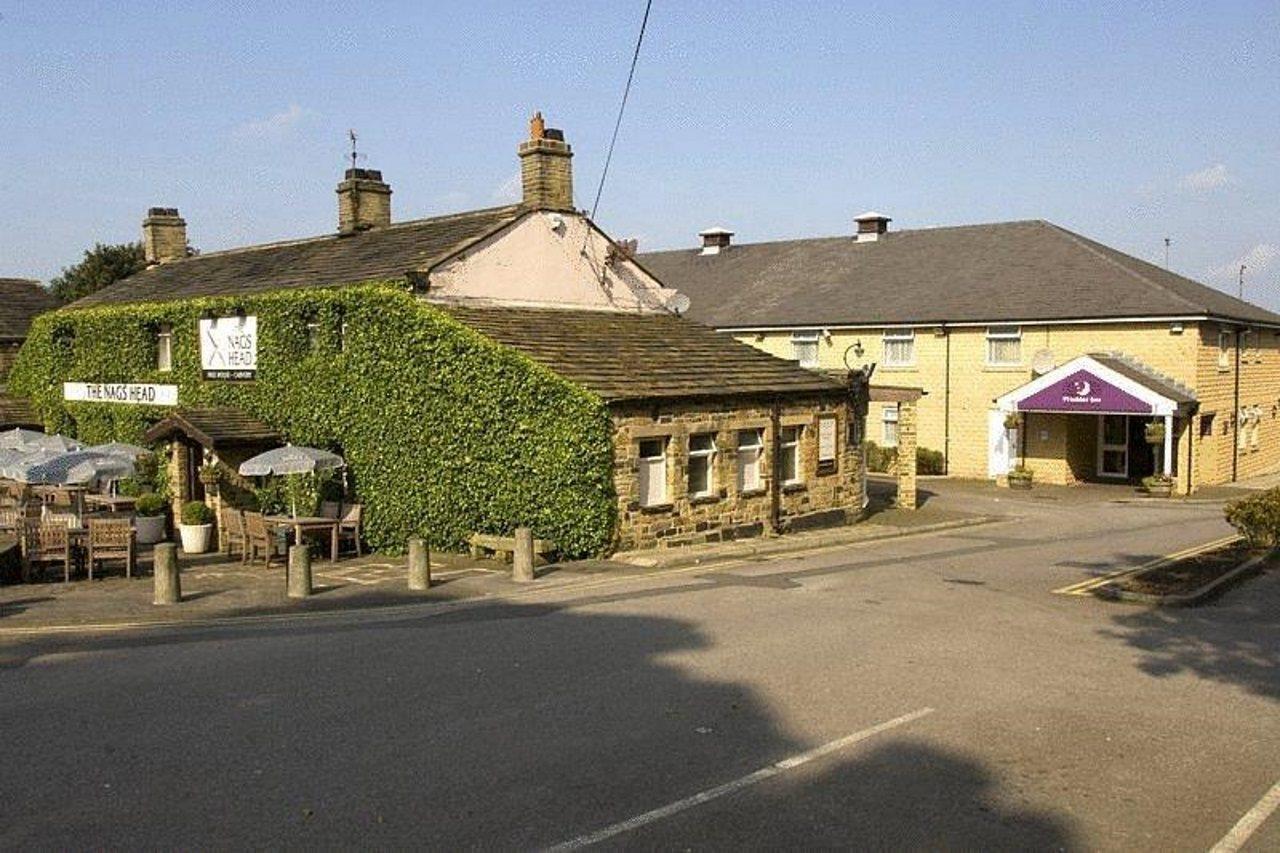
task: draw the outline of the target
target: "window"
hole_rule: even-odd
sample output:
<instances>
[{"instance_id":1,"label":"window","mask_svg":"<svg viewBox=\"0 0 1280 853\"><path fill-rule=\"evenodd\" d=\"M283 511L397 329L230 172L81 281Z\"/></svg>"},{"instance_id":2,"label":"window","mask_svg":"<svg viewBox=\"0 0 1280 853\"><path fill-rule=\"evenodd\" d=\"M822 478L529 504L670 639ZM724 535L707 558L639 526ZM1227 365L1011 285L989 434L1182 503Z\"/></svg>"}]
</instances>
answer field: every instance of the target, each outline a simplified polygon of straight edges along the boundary
<instances>
[{"instance_id":1,"label":"window","mask_svg":"<svg viewBox=\"0 0 1280 853\"><path fill-rule=\"evenodd\" d=\"M1247 329L1242 332L1241 351L1242 360L1248 362L1259 354L1256 350L1255 335L1253 329Z\"/></svg>"},{"instance_id":2,"label":"window","mask_svg":"<svg viewBox=\"0 0 1280 853\"><path fill-rule=\"evenodd\" d=\"M348 325L345 317L339 321L338 332L338 352L346 352L346 345L348 330Z\"/></svg>"},{"instance_id":3,"label":"window","mask_svg":"<svg viewBox=\"0 0 1280 853\"><path fill-rule=\"evenodd\" d=\"M993 326L987 328L987 364L996 366L1017 365L1021 364L1021 329L1017 326Z\"/></svg>"},{"instance_id":4,"label":"window","mask_svg":"<svg viewBox=\"0 0 1280 853\"><path fill-rule=\"evenodd\" d=\"M312 316L307 319L306 324L306 333L307 347L310 352L314 352L319 351L321 335L320 323L317 317Z\"/></svg>"},{"instance_id":5,"label":"window","mask_svg":"<svg viewBox=\"0 0 1280 853\"><path fill-rule=\"evenodd\" d=\"M752 492L763 488L761 473L763 449L763 431L759 429L739 430L737 438L737 457L738 491L743 492Z\"/></svg>"},{"instance_id":6,"label":"window","mask_svg":"<svg viewBox=\"0 0 1280 853\"><path fill-rule=\"evenodd\" d=\"M688 486L690 497L705 497L711 495L715 489L714 476L714 459L716 454L715 435L710 433L693 435L689 437Z\"/></svg>"},{"instance_id":7,"label":"window","mask_svg":"<svg viewBox=\"0 0 1280 853\"><path fill-rule=\"evenodd\" d=\"M800 443L803 430L802 426L783 427L781 432L780 451L780 473L783 484L795 484L803 481L803 475L800 464Z\"/></svg>"},{"instance_id":8,"label":"window","mask_svg":"<svg viewBox=\"0 0 1280 853\"><path fill-rule=\"evenodd\" d=\"M1220 330L1218 334L1218 354L1217 365L1219 370L1229 370L1231 362L1231 335L1229 331L1225 330Z\"/></svg>"},{"instance_id":9,"label":"window","mask_svg":"<svg viewBox=\"0 0 1280 853\"><path fill-rule=\"evenodd\" d=\"M904 330L886 330L883 335L883 362L886 367L909 366L914 365L914 330L909 328Z\"/></svg>"},{"instance_id":10,"label":"window","mask_svg":"<svg viewBox=\"0 0 1280 853\"><path fill-rule=\"evenodd\" d=\"M883 433L882 437L883 439L882 444L886 447L896 447L898 443L898 420L899 412L897 404L884 406L882 415Z\"/></svg>"},{"instance_id":11,"label":"window","mask_svg":"<svg viewBox=\"0 0 1280 853\"><path fill-rule=\"evenodd\" d=\"M819 362L819 343L820 333L815 330L794 331L791 338L793 359L797 360L802 367L816 367Z\"/></svg>"},{"instance_id":12,"label":"window","mask_svg":"<svg viewBox=\"0 0 1280 853\"><path fill-rule=\"evenodd\" d=\"M156 333L156 370L163 372L168 372L172 370L172 327L166 323L158 327Z\"/></svg>"},{"instance_id":13,"label":"window","mask_svg":"<svg viewBox=\"0 0 1280 853\"><path fill-rule=\"evenodd\" d=\"M667 438L642 439L639 443L639 467L638 474L639 498L641 506L657 506L667 503L666 449L667 445Z\"/></svg>"}]
</instances>

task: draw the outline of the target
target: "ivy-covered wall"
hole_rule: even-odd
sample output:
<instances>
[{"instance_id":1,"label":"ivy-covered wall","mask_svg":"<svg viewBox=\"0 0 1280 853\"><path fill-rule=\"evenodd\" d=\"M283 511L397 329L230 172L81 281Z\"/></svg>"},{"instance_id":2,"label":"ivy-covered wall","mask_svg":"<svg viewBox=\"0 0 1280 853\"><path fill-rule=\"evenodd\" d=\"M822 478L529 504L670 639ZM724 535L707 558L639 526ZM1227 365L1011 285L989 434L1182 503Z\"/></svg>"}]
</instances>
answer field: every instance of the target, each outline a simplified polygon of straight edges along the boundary
<instances>
[{"instance_id":1,"label":"ivy-covered wall","mask_svg":"<svg viewBox=\"0 0 1280 853\"><path fill-rule=\"evenodd\" d=\"M458 548L472 531L505 532L525 523L575 557L601 552L612 544L615 522L610 417L602 400L521 355L482 336L442 312L389 285L374 282L346 287L60 311L37 318L10 377L10 391L31 398L49 428L95 443L109 440L138 441L149 426L167 413L164 408L105 403L69 403L62 401L62 381L177 383L182 407L236 406L279 430L294 444L341 449L366 512L366 537L375 548L398 550L410 535L422 535L437 547ZM258 379L247 383L202 381L197 324L201 315L227 316L238 309L258 317ZM173 371L156 371L155 330L159 323L173 328ZM308 335L308 322L318 323L318 335Z\"/></svg>"}]
</instances>

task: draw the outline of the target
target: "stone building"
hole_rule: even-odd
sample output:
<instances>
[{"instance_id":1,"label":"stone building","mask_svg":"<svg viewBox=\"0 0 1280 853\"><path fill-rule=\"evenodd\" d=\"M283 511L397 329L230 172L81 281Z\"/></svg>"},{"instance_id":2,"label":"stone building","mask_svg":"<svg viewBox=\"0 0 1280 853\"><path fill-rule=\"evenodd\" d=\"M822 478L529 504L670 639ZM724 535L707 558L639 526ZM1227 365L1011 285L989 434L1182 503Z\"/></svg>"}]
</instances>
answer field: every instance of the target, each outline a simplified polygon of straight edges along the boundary
<instances>
[{"instance_id":1,"label":"stone building","mask_svg":"<svg viewBox=\"0 0 1280 853\"><path fill-rule=\"evenodd\" d=\"M59 301L37 281L19 278L0 278L0 365L0 429L19 427L35 428L40 425L39 417L26 402L9 396L5 391L8 376L34 317L58 307Z\"/></svg>"},{"instance_id":2,"label":"stone building","mask_svg":"<svg viewBox=\"0 0 1280 853\"><path fill-rule=\"evenodd\" d=\"M919 446L943 452L950 476L999 479L1021 462L1042 482L1136 482L1158 470L1172 474L1182 493L1280 469L1280 315L1041 220L892 232L887 216L871 213L857 217L855 234L754 244L736 244L727 228L704 231L702 248L641 254L645 267L692 299L689 316L762 350L813 368L875 367L873 382L921 387L918 433ZM894 446L901 428L898 404L891 401L870 406L868 439ZM1147 427L1154 421L1165 429L1158 445L1147 444Z\"/></svg>"},{"instance_id":3,"label":"stone building","mask_svg":"<svg viewBox=\"0 0 1280 853\"><path fill-rule=\"evenodd\" d=\"M349 169L338 187L338 232L315 238L187 256L187 224L175 208L151 208L143 225L149 268L71 305L67 312L98 306L153 306L201 297L246 297L375 281L413 294L419 305L441 311L504 347L517 351L605 402L612 422L613 492L618 517L613 546L631 548L724 539L855 520L865 506L860 434L866 391L857 381L806 370L678 316L685 302L573 206L571 146L537 115L519 149L524 195L520 204L397 223L391 217L391 188L376 169ZM265 442L291 438L289 424L274 422L262 411L237 411L207 406L213 384L228 379L259 382L264 378L206 370L199 382L162 388L150 437L174 439L178 498L200 498L199 465L211 459L234 460ZM175 363L175 339L197 333L152 319L156 369L129 380L163 386L165 376L191 367ZM75 391L101 377L65 375ZM429 364L442 356L425 347L413 356ZM256 328L256 339L266 345L276 330ZM370 516L394 510L368 505ZM385 388L378 393L394 399L396 388ZM75 347L109 345L76 340Z\"/></svg>"}]
</instances>

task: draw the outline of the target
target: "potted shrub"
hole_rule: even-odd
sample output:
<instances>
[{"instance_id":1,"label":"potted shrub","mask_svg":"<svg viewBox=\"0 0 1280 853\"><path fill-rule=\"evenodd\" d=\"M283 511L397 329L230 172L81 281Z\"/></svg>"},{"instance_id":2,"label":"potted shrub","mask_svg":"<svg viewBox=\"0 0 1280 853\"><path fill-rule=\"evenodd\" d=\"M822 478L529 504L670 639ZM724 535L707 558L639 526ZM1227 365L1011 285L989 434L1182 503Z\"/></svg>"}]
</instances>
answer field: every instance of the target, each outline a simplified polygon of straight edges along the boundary
<instances>
[{"instance_id":1,"label":"potted shrub","mask_svg":"<svg viewBox=\"0 0 1280 853\"><path fill-rule=\"evenodd\" d=\"M1165 426L1163 421L1154 420L1145 424L1144 433L1145 441L1149 444L1155 446L1163 445L1165 438Z\"/></svg>"},{"instance_id":2,"label":"potted shrub","mask_svg":"<svg viewBox=\"0 0 1280 853\"><path fill-rule=\"evenodd\" d=\"M1033 470L1022 465L1019 465L1013 469L1007 475L1009 487L1015 489L1031 489L1033 481Z\"/></svg>"},{"instance_id":3,"label":"potted shrub","mask_svg":"<svg viewBox=\"0 0 1280 853\"><path fill-rule=\"evenodd\" d=\"M218 485L220 481L220 472L217 463L206 463L199 468L198 476L200 481L207 489L215 489Z\"/></svg>"},{"instance_id":4,"label":"potted shrub","mask_svg":"<svg viewBox=\"0 0 1280 853\"><path fill-rule=\"evenodd\" d=\"M201 501L189 501L183 505L181 513L180 534L184 552L192 554L204 553L208 550L212 531L213 511Z\"/></svg>"},{"instance_id":5,"label":"potted shrub","mask_svg":"<svg viewBox=\"0 0 1280 853\"><path fill-rule=\"evenodd\" d=\"M1018 413L1014 412L1006 413L1003 424L1006 431L1010 431L1018 429L1020 425L1020 417Z\"/></svg>"},{"instance_id":6,"label":"potted shrub","mask_svg":"<svg viewBox=\"0 0 1280 853\"><path fill-rule=\"evenodd\" d=\"M1172 478L1162 474L1157 474L1142 478L1142 485L1145 491L1154 497L1160 497L1167 498L1171 496L1174 484Z\"/></svg>"},{"instance_id":7,"label":"potted shrub","mask_svg":"<svg viewBox=\"0 0 1280 853\"><path fill-rule=\"evenodd\" d=\"M138 544L153 545L165 539L167 500L152 491L138 496L135 505L136 540Z\"/></svg>"}]
</instances>

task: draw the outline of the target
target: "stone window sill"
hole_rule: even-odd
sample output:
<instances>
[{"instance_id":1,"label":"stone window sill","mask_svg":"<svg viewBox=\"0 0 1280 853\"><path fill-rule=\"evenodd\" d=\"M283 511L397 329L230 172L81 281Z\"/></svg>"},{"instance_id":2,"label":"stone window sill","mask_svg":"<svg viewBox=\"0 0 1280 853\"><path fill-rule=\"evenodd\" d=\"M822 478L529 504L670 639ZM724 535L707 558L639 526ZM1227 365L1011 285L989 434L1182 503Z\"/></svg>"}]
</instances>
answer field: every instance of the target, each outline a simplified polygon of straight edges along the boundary
<instances>
[{"instance_id":1,"label":"stone window sill","mask_svg":"<svg viewBox=\"0 0 1280 853\"><path fill-rule=\"evenodd\" d=\"M983 364L983 371L993 373L1006 373L1025 372L1028 368L1024 365L1005 365Z\"/></svg>"},{"instance_id":2,"label":"stone window sill","mask_svg":"<svg viewBox=\"0 0 1280 853\"><path fill-rule=\"evenodd\" d=\"M762 488L740 491L738 491L738 498L749 498L765 496L767 493L767 489Z\"/></svg>"},{"instance_id":3,"label":"stone window sill","mask_svg":"<svg viewBox=\"0 0 1280 853\"><path fill-rule=\"evenodd\" d=\"M781 491L786 494L801 492L807 490L807 485L801 482L784 484Z\"/></svg>"},{"instance_id":4,"label":"stone window sill","mask_svg":"<svg viewBox=\"0 0 1280 853\"><path fill-rule=\"evenodd\" d=\"M718 503L722 498L716 494L707 494L709 495L692 496L689 501L691 506L704 505Z\"/></svg>"},{"instance_id":5,"label":"stone window sill","mask_svg":"<svg viewBox=\"0 0 1280 853\"><path fill-rule=\"evenodd\" d=\"M666 503L647 505L641 505L640 512L647 514L656 514L670 512L674 507L673 503L668 502Z\"/></svg>"}]
</instances>

